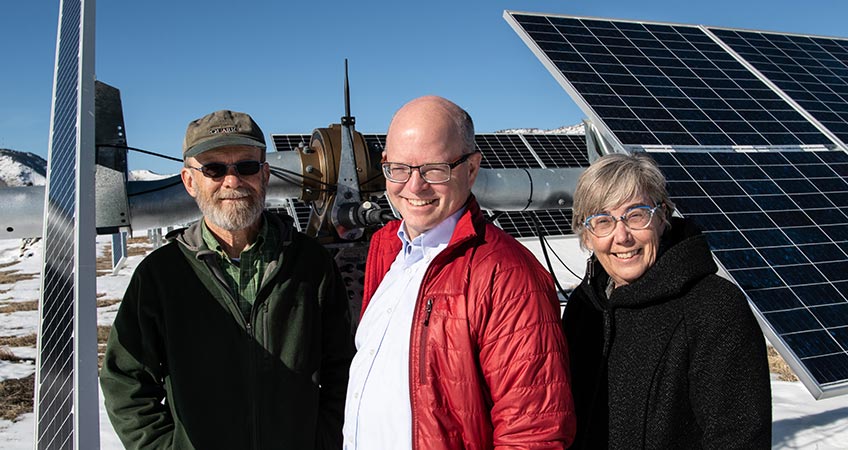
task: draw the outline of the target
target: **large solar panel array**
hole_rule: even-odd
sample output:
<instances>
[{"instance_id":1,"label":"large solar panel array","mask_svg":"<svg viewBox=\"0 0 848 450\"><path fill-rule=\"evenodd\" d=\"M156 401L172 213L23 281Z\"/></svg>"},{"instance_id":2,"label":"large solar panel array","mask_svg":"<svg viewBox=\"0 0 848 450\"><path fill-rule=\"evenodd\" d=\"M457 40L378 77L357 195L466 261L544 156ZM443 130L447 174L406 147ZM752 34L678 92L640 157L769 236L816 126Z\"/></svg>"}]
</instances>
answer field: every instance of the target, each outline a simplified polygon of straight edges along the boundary
<instances>
[{"instance_id":1,"label":"large solar panel array","mask_svg":"<svg viewBox=\"0 0 848 450\"><path fill-rule=\"evenodd\" d=\"M554 168L585 167L589 165L586 150L586 140L584 135L549 134L541 133L482 133L475 136L476 145L483 155L481 166L488 169L521 168ZM545 235L564 235L571 234L571 209L558 210L531 211L521 212L507 212L499 215L495 223L516 238L536 237L535 221L539 222ZM302 142L309 142L310 135L300 134L273 134L272 138L277 151L293 150ZM294 211L301 229L305 229L308 222L310 211L309 206L297 200L292 200L290 211ZM367 146L383 150L385 143L385 134L363 134ZM389 208L387 200L382 196L377 202L384 210Z\"/></svg>"},{"instance_id":2,"label":"large solar panel array","mask_svg":"<svg viewBox=\"0 0 848 450\"><path fill-rule=\"evenodd\" d=\"M833 148L837 145L791 104L762 80L700 26L647 23L513 13L507 12L507 18L519 34L559 81L596 123L610 131L609 136L625 148L748 147Z\"/></svg>"},{"instance_id":3,"label":"large solar panel array","mask_svg":"<svg viewBox=\"0 0 848 450\"><path fill-rule=\"evenodd\" d=\"M692 218L704 229L714 253L726 273L745 291L766 335L816 398L848 393L848 159L845 142L848 120L848 40L695 26L506 12L505 18L594 123L602 136L619 152L648 151L658 161L669 182L669 190L682 215Z\"/></svg>"}]
</instances>

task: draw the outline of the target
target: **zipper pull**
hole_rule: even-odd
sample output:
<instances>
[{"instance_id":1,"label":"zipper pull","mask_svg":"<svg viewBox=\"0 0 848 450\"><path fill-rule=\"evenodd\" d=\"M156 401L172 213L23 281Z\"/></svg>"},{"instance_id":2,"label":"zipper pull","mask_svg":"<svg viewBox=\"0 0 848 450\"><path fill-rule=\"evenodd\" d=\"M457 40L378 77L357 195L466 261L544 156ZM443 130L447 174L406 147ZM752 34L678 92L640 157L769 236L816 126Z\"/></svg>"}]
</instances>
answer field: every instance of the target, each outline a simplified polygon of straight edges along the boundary
<instances>
[{"instance_id":1,"label":"zipper pull","mask_svg":"<svg viewBox=\"0 0 848 450\"><path fill-rule=\"evenodd\" d=\"M246 325L246 331L249 338L252 338L253 336L252 324L249 321Z\"/></svg>"},{"instance_id":2,"label":"zipper pull","mask_svg":"<svg viewBox=\"0 0 848 450\"><path fill-rule=\"evenodd\" d=\"M590 281L594 276L594 267L592 259L593 254L590 254L590 255L587 260L587 267L586 271L587 277Z\"/></svg>"},{"instance_id":3,"label":"zipper pull","mask_svg":"<svg viewBox=\"0 0 848 450\"><path fill-rule=\"evenodd\" d=\"M428 326L429 322L430 315L432 311L433 303L433 297L429 297L427 302L425 312L426 312L425 317L423 324L424 326Z\"/></svg>"}]
</instances>

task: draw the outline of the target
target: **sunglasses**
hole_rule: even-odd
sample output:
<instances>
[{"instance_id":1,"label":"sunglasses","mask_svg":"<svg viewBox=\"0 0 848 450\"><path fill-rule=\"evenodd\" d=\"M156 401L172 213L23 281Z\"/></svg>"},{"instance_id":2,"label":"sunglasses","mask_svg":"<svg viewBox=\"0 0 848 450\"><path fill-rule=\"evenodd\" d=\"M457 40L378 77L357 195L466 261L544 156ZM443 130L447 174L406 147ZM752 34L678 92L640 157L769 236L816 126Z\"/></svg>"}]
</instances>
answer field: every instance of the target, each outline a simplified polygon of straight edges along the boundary
<instances>
[{"instance_id":1,"label":"sunglasses","mask_svg":"<svg viewBox=\"0 0 848 450\"><path fill-rule=\"evenodd\" d=\"M237 175L245 176L249 176L257 174L265 163L255 160L247 160L243 161L240 161L233 164L227 164L215 162L206 164L200 167L189 167L192 169L200 171L205 177L212 178L221 178L228 175L230 166L234 168Z\"/></svg>"}]
</instances>

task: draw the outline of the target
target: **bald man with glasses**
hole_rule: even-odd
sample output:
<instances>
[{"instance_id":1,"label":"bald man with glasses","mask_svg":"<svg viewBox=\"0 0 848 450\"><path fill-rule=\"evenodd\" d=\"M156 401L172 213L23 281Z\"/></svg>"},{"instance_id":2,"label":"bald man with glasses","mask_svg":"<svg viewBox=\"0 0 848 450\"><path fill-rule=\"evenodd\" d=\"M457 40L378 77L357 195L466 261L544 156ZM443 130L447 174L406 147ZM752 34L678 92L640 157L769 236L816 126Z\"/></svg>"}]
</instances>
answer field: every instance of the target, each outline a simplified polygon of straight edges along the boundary
<instances>
[{"instance_id":1,"label":"bald man with glasses","mask_svg":"<svg viewBox=\"0 0 848 450\"><path fill-rule=\"evenodd\" d=\"M344 448L348 450L400 450L521 448L560 449L570 444L575 432L575 420L567 370L568 360L564 336L559 325L559 306L551 277L525 247L486 220L471 192L483 156L476 151L473 122L467 112L445 98L426 96L407 103L395 115L389 127L382 167L386 180L386 194L403 219L388 224L372 236L367 259L361 321L356 332L357 353L351 366L345 411Z\"/></svg>"}]
</instances>

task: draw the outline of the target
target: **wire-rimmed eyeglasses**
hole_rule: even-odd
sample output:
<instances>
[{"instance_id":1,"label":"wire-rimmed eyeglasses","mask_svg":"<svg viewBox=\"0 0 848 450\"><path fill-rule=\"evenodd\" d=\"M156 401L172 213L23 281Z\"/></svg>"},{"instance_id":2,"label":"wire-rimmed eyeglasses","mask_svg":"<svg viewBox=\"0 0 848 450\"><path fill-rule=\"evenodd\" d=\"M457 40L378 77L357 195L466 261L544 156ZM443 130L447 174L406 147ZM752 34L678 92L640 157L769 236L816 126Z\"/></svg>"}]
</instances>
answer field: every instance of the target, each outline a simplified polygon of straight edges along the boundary
<instances>
[{"instance_id":1,"label":"wire-rimmed eyeglasses","mask_svg":"<svg viewBox=\"0 0 848 450\"><path fill-rule=\"evenodd\" d=\"M614 232L617 222L620 221L628 228L632 230L640 230L648 228L657 209L661 207L662 203L653 207L646 205L633 206L627 209L623 215L616 217L608 213L600 213L587 217L583 223L587 230L597 237L606 237Z\"/></svg>"},{"instance_id":2,"label":"wire-rimmed eyeglasses","mask_svg":"<svg viewBox=\"0 0 848 450\"><path fill-rule=\"evenodd\" d=\"M245 176L249 176L257 174L265 163L257 160L245 160L230 164L226 164L218 162L214 162L206 164L200 167L194 167L188 166L192 169L200 171L205 176L209 178L221 178L228 175L230 166L234 168L237 175Z\"/></svg>"},{"instance_id":3,"label":"wire-rimmed eyeglasses","mask_svg":"<svg viewBox=\"0 0 848 450\"><path fill-rule=\"evenodd\" d=\"M386 162L382 163L383 173L387 180L397 183L406 183L410 178L413 170L418 170L421 177L424 181L430 184L436 184L450 182L452 169L465 162L476 152L472 152L463 155L458 159L451 163L430 163L414 166L402 163L390 162Z\"/></svg>"}]
</instances>

